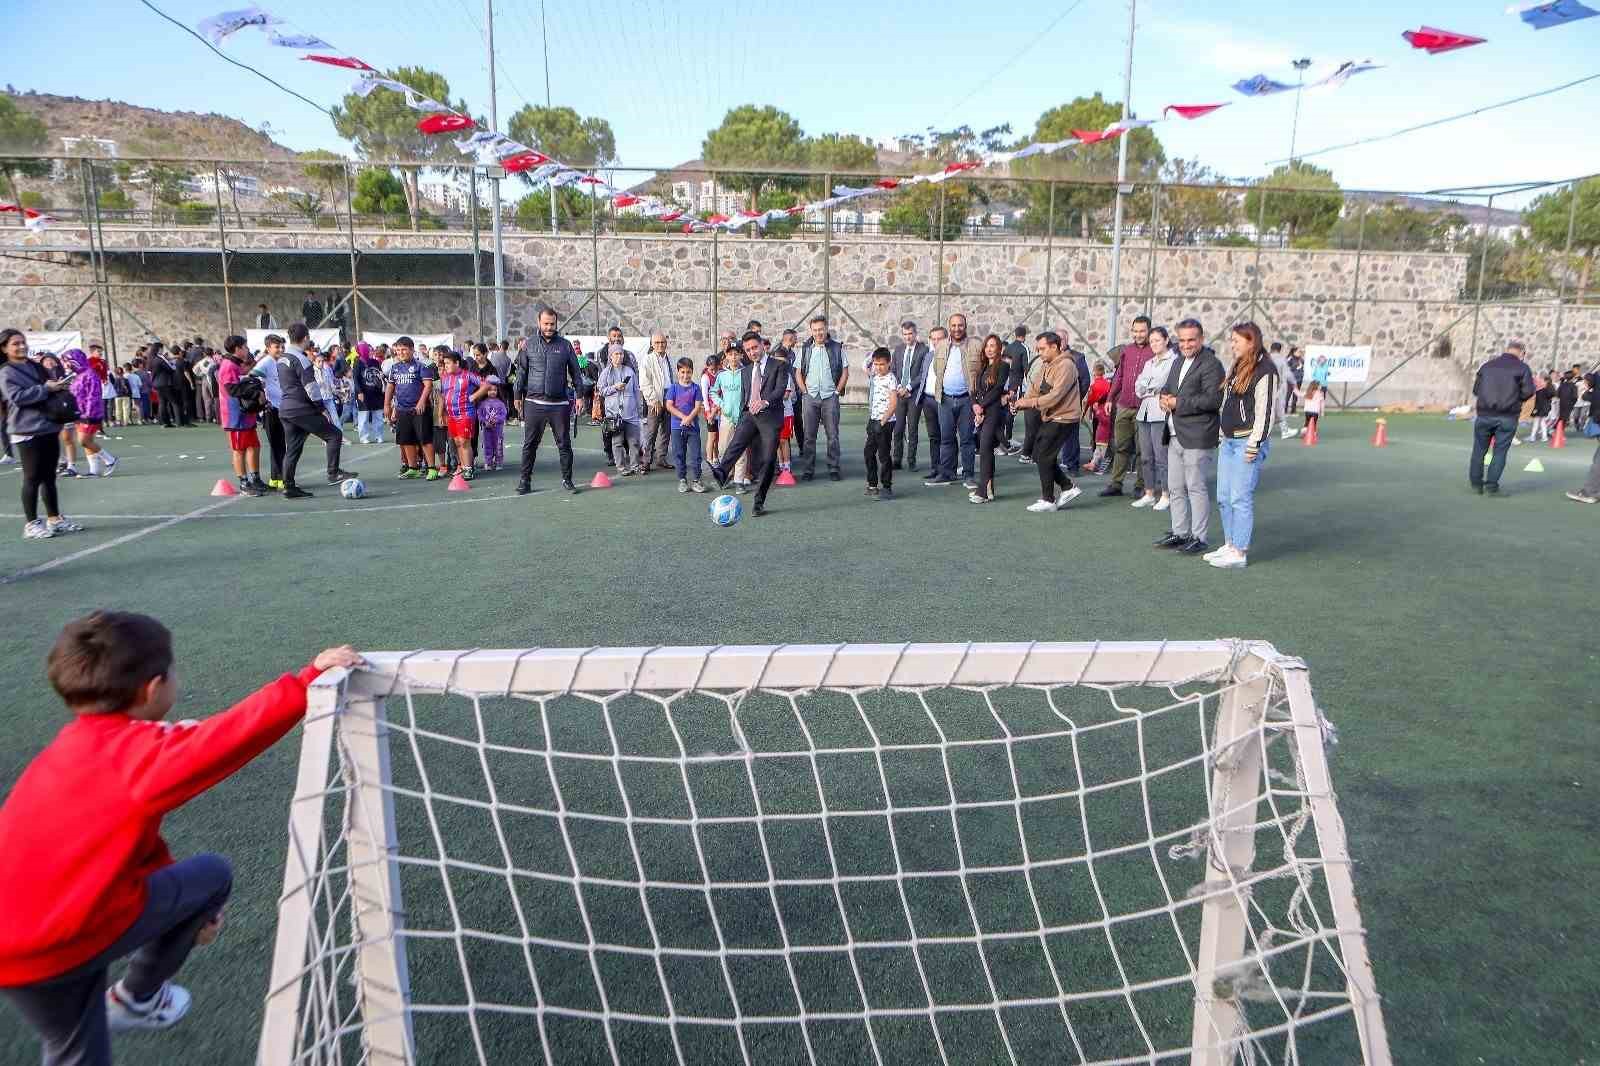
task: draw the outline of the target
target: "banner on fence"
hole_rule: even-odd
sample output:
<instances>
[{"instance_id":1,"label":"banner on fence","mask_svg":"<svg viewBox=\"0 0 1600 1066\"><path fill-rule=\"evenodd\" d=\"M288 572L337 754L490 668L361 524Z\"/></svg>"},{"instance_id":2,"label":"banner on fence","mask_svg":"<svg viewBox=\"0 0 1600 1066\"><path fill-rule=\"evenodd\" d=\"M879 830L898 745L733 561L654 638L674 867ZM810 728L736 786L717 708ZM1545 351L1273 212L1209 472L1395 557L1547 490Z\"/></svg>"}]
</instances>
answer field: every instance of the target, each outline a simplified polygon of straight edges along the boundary
<instances>
[{"instance_id":1,"label":"banner on fence","mask_svg":"<svg viewBox=\"0 0 1600 1066\"><path fill-rule=\"evenodd\" d=\"M272 329L247 329L245 335L250 352L258 354L264 349L266 336L276 334L281 337L286 337L287 330L282 327ZM313 328L308 331L312 341L321 349L325 349L330 345L339 342L339 330L335 328Z\"/></svg>"},{"instance_id":2,"label":"banner on fence","mask_svg":"<svg viewBox=\"0 0 1600 1066\"><path fill-rule=\"evenodd\" d=\"M453 333L433 334L431 335L365 331L361 335L361 340L375 347L381 344L391 345L402 336L410 336L419 351L424 347L430 349L439 345L444 345L453 349L457 347Z\"/></svg>"},{"instance_id":3,"label":"banner on fence","mask_svg":"<svg viewBox=\"0 0 1600 1066\"><path fill-rule=\"evenodd\" d=\"M56 331L46 332L24 332L30 353L36 356L46 353L57 354L76 348L83 349L83 336L81 331Z\"/></svg>"},{"instance_id":4,"label":"banner on fence","mask_svg":"<svg viewBox=\"0 0 1600 1066\"><path fill-rule=\"evenodd\" d=\"M1307 379L1320 378L1319 367L1326 365L1328 372L1326 380L1330 383L1363 383L1368 380L1372 359L1372 345L1349 346L1310 345L1306 347L1305 363Z\"/></svg>"}]
</instances>

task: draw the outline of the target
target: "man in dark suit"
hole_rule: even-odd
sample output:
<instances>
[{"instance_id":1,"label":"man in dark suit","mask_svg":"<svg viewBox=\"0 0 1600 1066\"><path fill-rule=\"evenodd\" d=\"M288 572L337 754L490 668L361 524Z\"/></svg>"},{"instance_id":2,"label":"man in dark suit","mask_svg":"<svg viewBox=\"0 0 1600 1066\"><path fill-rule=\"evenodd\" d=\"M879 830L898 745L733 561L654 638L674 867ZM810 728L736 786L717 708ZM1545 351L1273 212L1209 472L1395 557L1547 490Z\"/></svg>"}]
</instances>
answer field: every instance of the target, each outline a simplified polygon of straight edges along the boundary
<instances>
[{"instance_id":1,"label":"man in dark suit","mask_svg":"<svg viewBox=\"0 0 1600 1066\"><path fill-rule=\"evenodd\" d=\"M1201 556L1210 549L1206 540L1210 506L1208 483L1215 469L1220 437L1220 414L1225 370L1213 351L1204 345L1202 325L1193 318L1181 321L1176 328L1180 358L1173 365L1158 402L1168 416L1168 479L1171 525L1169 534L1157 541L1156 546Z\"/></svg>"},{"instance_id":2,"label":"man in dark suit","mask_svg":"<svg viewBox=\"0 0 1600 1066\"><path fill-rule=\"evenodd\" d=\"M766 513L764 503L775 477L777 448L783 420L783 397L791 379L791 368L787 360L778 354L766 352L760 335L752 331L740 338L745 360L741 368L742 390L746 411L729 441L724 444L719 462L710 468L720 488L726 486L732 469L745 451L753 449L752 467L759 481L754 501L753 516L760 517Z\"/></svg>"},{"instance_id":3,"label":"man in dark suit","mask_svg":"<svg viewBox=\"0 0 1600 1066\"><path fill-rule=\"evenodd\" d=\"M339 466L342 441L341 431L329 421L320 396L315 394L316 382L313 367L304 350L309 342L309 331L304 323L296 322L287 329L289 342L283 355L277 359L277 370L282 398L279 415L286 432L286 452L283 470L283 498L288 499L310 498L313 494L296 485L296 469L307 437L316 436L323 440L326 446L327 482L333 485L357 475Z\"/></svg>"},{"instance_id":4,"label":"man in dark suit","mask_svg":"<svg viewBox=\"0 0 1600 1066\"><path fill-rule=\"evenodd\" d=\"M1021 396L1024 390L1025 378L1030 362L1027 340L1029 333L1026 324L1020 324L1013 330L1013 339L1004 347L1004 356L1007 367L1007 382L1005 392L1007 397L1013 399ZM1015 417L1014 409L1007 403L1001 410L1002 426L1001 438L1007 455L1016 455L1023 450L1021 445L1014 442L1013 438Z\"/></svg>"},{"instance_id":5,"label":"man in dark suit","mask_svg":"<svg viewBox=\"0 0 1600 1066\"><path fill-rule=\"evenodd\" d=\"M902 343L892 348L890 369L898 384L900 417L896 419L892 445L892 466L896 471L906 466L915 470L920 426L916 413L920 411L928 363L931 353L929 345L918 340L916 323L907 319L901 326ZM869 351L867 361L872 359Z\"/></svg>"}]
</instances>

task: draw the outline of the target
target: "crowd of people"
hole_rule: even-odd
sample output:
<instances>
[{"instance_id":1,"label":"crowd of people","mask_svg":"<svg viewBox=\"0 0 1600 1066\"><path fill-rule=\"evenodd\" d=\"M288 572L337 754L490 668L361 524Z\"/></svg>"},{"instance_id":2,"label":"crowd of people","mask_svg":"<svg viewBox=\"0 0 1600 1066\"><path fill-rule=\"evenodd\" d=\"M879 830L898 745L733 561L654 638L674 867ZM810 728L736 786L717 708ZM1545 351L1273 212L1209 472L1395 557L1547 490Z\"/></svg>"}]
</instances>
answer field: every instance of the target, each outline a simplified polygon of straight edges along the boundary
<instances>
[{"instance_id":1,"label":"crowd of people","mask_svg":"<svg viewBox=\"0 0 1600 1066\"><path fill-rule=\"evenodd\" d=\"M118 461L98 443L107 425L216 423L227 433L238 490L248 495L313 496L296 478L304 445L313 436L324 442L328 484L356 476L341 465L347 425L363 444L383 443L388 430L400 451L400 479L470 479L505 468L505 427L525 425L515 490L528 494L546 431L555 438L562 489L575 494L572 442L583 425L598 429L608 468L627 478L672 470L680 492L753 492L753 515L763 516L775 481L812 482L820 473L842 480L840 403L854 373L866 380L865 493L881 502L895 499L896 471L917 471L925 443L928 489L962 484L974 506L997 501L997 464L1008 457L1035 468L1040 490L1027 511L1061 510L1081 495L1084 473L1105 476L1099 497L1122 497L1131 474L1131 507L1168 513L1160 545L1228 569L1246 566L1253 536L1254 492L1274 438L1315 432L1326 401L1328 368L1264 338L1253 322L1230 327L1226 369L1192 317L1169 329L1137 317L1128 341L1091 363L1056 331L976 337L958 312L922 339L916 322L902 322L899 343L874 349L855 367L821 315L772 339L754 319L739 338L725 331L716 351L700 360L671 353L665 333L652 333L647 352L632 352L615 325L594 354L558 333L556 313L546 309L525 341L419 347L407 336L385 345L316 345L305 320L268 335L258 353L236 334L212 350L202 338L141 346L127 365L108 369L101 347L31 358L21 332L4 331L5 460L23 462L24 536L40 539L81 528L60 513L56 477L110 476ZM1496 493L1506 454L1523 422L1540 441L1559 423L1585 433L1597 388L1596 373L1530 374L1519 342L1477 375L1471 485ZM1600 459L1594 472L1572 499L1589 503L1600 497ZM69 418L51 397L65 389L76 403ZM1221 544L1213 544L1212 497L1223 527ZM260 430L265 432L269 476L262 477Z\"/></svg>"}]
</instances>

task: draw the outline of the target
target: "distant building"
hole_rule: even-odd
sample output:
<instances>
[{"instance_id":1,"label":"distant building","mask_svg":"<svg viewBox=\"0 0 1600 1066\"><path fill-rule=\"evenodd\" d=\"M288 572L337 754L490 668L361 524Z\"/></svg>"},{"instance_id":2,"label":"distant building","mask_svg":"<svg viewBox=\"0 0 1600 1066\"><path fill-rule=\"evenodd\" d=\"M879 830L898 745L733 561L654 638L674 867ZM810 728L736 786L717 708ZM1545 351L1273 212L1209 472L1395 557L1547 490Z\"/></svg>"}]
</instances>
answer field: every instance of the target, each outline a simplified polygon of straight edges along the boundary
<instances>
[{"instance_id":1,"label":"distant building","mask_svg":"<svg viewBox=\"0 0 1600 1066\"><path fill-rule=\"evenodd\" d=\"M466 214L471 210L471 193L465 182L443 178L426 178L418 182L418 195L423 202L448 211ZM478 180L478 205L486 210L491 201L491 192L488 179L480 176Z\"/></svg>"},{"instance_id":2,"label":"distant building","mask_svg":"<svg viewBox=\"0 0 1600 1066\"><path fill-rule=\"evenodd\" d=\"M242 197L255 198L262 196L262 188L258 176L223 170L221 174L221 191L224 195L235 194ZM213 197L217 194L219 181L217 169L200 170L193 178L181 183L184 191L196 195Z\"/></svg>"},{"instance_id":3,"label":"distant building","mask_svg":"<svg viewBox=\"0 0 1600 1066\"><path fill-rule=\"evenodd\" d=\"M114 158L118 158L118 143L115 139L86 136L62 136L62 152L67 155L75 155Z\"/></svg>"}]
</instances>

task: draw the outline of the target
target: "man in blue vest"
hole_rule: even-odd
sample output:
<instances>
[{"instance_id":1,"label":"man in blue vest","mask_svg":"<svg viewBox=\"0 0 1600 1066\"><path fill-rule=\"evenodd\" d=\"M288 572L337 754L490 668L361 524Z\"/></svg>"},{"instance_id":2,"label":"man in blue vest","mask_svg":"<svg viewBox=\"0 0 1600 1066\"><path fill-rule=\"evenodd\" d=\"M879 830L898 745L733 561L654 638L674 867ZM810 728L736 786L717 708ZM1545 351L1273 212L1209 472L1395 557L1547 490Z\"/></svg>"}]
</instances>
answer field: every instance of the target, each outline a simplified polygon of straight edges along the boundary
<instances>
[{"instance_id":1,"label":"man in blue vest","mask_svg":"<svg viewBox=\"0 0 1600 1066\"><path fill-rule=\"evenodd\" d=\"M841 344L829 334L826 316L818 315L811 319L809 325L810 337L802 344L794 370L795 383L800 392L804 445L801 456L801 480L810 481L814 477L819 421L828 434L827 460L830 480L841 481L839 433L840 398L848 382L849 372Z\"/></svg>"}]
</instances>

